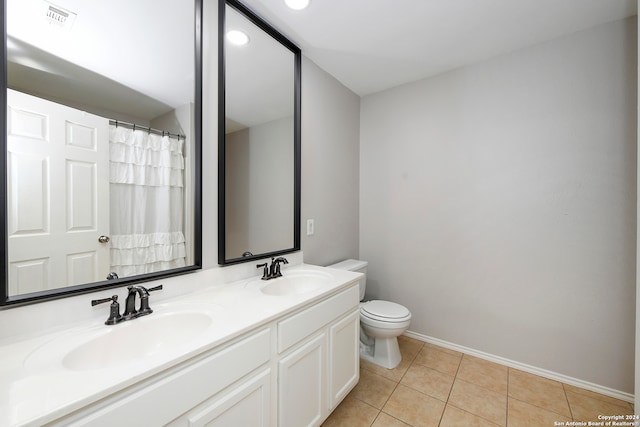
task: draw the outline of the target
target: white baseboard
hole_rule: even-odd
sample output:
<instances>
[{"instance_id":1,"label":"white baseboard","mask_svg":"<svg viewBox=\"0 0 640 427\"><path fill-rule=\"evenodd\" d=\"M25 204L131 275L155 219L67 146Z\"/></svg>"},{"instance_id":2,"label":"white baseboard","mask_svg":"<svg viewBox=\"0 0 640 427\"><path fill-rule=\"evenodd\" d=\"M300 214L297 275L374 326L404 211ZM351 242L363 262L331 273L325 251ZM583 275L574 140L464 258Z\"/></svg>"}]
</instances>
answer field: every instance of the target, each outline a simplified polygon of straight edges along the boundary
<instances>
[{"instance_id":1,"label":"white baseboard","mask_svg":"<svg viewBox=\"0 0 640 427\"><path fill-rule=\"evenodd\" d=\"M411 331L407 331L403 335L425 342L449 349L517 369L546 378L564 383L591 391L627 402L634 403L634 395L632 394L613 389L554 372L487 353L470 348L427 336Z\"/></svg>"}]
</instances>

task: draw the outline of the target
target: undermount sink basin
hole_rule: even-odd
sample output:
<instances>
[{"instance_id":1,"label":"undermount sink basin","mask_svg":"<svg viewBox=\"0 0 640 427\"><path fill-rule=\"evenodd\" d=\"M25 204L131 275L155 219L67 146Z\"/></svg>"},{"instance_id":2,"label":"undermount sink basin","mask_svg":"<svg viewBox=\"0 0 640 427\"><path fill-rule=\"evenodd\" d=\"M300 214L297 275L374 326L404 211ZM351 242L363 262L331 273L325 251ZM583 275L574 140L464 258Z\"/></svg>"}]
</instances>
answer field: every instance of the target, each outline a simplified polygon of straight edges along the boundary
<instances>
[{"instance_id":1,"label":"undermount sink basin","mask_svg":"<svg viewBox=\"0 0 640 427\"><path fill-rule=\"evenodd\" d=\"M162 313L155 312L149 315L112 326L105 326L70 337L48 343L31 354L26 362L27 366L41 366L48 363L58 363L68 370L81 371L111 368L147 359L164 354L173 353L183 345L195 339L212 326L213 317L204 311L170 311Z\"/></svg>"},{"instance_id":2,"label":"undermount sink basin","mask_svg":"<svg viewBox=\"0 0 640 427\"><path fill-rule=\"evenodd\" d=\"M127 324L117 325L107 333L91 340L69 352L62 360L63 367L73 370L86 370L110 367L125 363L130 360L141 359L176 347L186 342L190 341L211 325L213 319L205 314L196 312L197 313L174 313L154 316L152 314L145 318L136 319Z\"/></svg>"},{"instance_id":3,"label":"undermount sink basin","mask_svg":"<svg viewBox=\"0 0 640 427\"><path fill-rule=\"evenodd\" d=\"M312 270L300 270L298 271L288 271L284 272L282 277L265 281L257 280L262 282L261 292L268 295L281 296L298 295L308 293L330 285L336 281L331 274Z\"/></svg>"}]
</instances>

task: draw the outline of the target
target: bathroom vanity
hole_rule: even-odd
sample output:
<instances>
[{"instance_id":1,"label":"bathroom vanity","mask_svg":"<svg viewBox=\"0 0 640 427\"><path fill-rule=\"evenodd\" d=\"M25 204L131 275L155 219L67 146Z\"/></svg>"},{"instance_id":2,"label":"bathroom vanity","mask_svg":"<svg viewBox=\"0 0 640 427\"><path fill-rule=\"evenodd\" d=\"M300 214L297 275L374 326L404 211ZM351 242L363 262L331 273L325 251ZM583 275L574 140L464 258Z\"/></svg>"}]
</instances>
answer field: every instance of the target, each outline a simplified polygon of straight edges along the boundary
<instances>
[{"instance_id":1,"label":"bathroom vanity","mask_svg":"<svg viewBox=\"0 0 640 427\"><path fill-rule=\"evenodd\" d=\"M359 281L362 274L304 265L284 268L282 278L262 282L258 276L207 287L154 304L152 295L153 314L114 326L103 325L109 312L105 306L104 319L40 336L5 343L0 348L3 365L0 369L0 425L103 426L123 425L218 426L296 426L319 425L357 383L359 376L358 342L359 338ZM198 280L204 273L185 276L182 280Z\"/></svg>"}]
</instances>

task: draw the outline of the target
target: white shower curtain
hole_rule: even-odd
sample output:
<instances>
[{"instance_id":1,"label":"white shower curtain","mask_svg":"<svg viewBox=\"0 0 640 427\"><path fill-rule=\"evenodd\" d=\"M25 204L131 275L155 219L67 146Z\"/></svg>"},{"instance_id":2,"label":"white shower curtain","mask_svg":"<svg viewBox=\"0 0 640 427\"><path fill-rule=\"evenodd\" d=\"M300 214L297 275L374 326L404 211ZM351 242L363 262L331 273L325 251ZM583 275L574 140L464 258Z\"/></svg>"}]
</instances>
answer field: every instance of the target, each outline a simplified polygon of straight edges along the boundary
<instances>
[{"instance_id":1,"label":"white shower curtain","mask_svg":"<svg viewBox=\"0 0 640 427\"><path fill-rule=\"evenodd\" d=\"M121 126L110 125L110 207L111 243L111 271L123 277L185 266L186 252L183 229L184 177L184 164L183 149L184 139L150 133L145 130L134 130Z\"/></svg>"}]
</instances>

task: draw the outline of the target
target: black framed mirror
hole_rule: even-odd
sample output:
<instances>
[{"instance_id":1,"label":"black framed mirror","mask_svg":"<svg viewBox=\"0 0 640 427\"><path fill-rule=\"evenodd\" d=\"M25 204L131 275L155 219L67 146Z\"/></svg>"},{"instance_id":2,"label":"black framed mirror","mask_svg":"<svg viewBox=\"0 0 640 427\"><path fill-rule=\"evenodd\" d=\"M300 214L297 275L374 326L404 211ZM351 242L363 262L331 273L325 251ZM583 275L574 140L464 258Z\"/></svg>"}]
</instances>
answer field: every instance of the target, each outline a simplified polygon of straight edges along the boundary
<instances>
[{"instance_id":1,"label":"black framed mirror","mask_svg":"<svg viewBox=\"0 0 640 427\"><path fill-rule=\"evenodd\" d=\"M3 146L0 170L3 181L0 191L5 208L1 229L3 240L0 268L4 280L0 289L0 305L7 306L29 303L187 273L201 268L202 43L202 0L169 0L160 7L151 0L99 0L88 2L77 0L5 0L2 27L4 38L2 109Z\"/></svg>"},{"instance_id":2,"label":"black framed mirror","mask_svg":"<svg viewBox=\"0 0 640 427\"><path fill-rule=\"evenodd\" d=\"M301 129L300 125L301 79L301 50L275 29L236 0L219 0L219 201L218 205L219 225L218 252L219 264L226 265L293 252L300 249L300 171Z\"/></svg>"}]
</instances>

